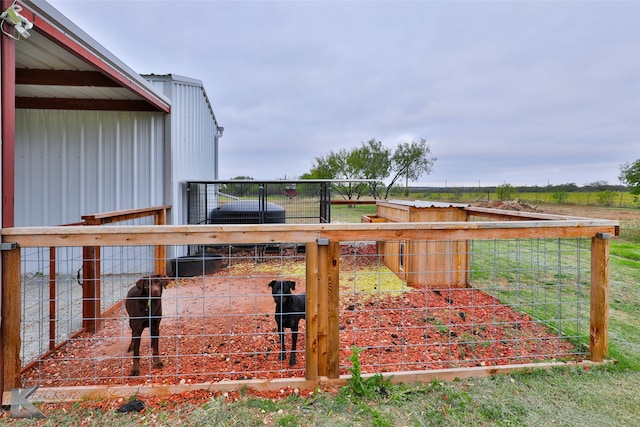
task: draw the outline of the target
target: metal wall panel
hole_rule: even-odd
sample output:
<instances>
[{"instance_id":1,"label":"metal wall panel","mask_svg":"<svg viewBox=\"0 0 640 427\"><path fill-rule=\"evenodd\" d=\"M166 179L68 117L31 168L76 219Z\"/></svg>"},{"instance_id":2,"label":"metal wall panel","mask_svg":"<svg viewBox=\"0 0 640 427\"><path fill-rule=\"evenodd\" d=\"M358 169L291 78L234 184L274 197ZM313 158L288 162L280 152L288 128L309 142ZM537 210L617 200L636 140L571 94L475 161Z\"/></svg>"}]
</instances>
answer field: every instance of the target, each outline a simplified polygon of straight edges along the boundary
<instances>
[{"instance_id":1,"label":"metal wall panel","mask_svg":"<svg viewBox=\"0 0 640 427\"><path fill-rule=\"evenodd\" d=\"M167 222L175 224L187 224L186 181L218 179L217 163L219 127L201 82L178 76L147 76L151 86L162 92L171 100L172 110L170 115L152 112L87 111L67 110L16 110L15 226L41 226L74 223L81 220L81 216L110 211L168 204L173 205ZM187 251L178 248L169 250L168 256L178 256Z\"/></svg>"},{"instance_id":2,"label":"metal wall panel","mask_svg":"<svg viewBox=\"0 0 640 427\"><path fill-rule=\"evenodd\" d=\"M164 204L163 186L164 168L164 113L147 112L80 111L72 110L16 110L15 195L15 226L57 225L80 221L82 215L125 209L145 207Z\"/></svg>"},{"instance_id":3,"label":"metal wall panel","mask_svg":"<svg viewBox=\"0 0 640 427\"><path fill-rule=\"evenodd\" d=\"M173 206L170 217L170 222L174 224L188 224L186 186L186 181L213 180L218 178L218 149L219 127L201 81L174 75L145 75L151 85L170 99L172 108L168 134L171 138L169 159L171 171L171 194L169 203Z\"/></svg>"}]
</instances>

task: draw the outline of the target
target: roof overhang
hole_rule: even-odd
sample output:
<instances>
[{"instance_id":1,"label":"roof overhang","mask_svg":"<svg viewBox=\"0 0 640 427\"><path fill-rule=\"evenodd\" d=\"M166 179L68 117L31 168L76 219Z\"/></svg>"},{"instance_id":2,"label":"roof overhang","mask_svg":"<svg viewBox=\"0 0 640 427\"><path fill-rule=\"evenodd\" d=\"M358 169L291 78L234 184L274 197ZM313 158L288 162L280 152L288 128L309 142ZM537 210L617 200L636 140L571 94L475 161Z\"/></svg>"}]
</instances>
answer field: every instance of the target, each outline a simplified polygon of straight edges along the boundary
<instances>
[{"instance_id":1,"label":"roof overhang","mask_svg":"<svg viewBox=\"0 0 640 427\"><path fill-rule=\"evenodd\" d=\"M170 101L148 84L144 78L131 69L45 1L33 1L25 0L18 3L23 7L19 13L33 24L29 38L21 38L15 42L15 108L94 110L151 111L170 112Z\"/></svg>"}]
</instances>

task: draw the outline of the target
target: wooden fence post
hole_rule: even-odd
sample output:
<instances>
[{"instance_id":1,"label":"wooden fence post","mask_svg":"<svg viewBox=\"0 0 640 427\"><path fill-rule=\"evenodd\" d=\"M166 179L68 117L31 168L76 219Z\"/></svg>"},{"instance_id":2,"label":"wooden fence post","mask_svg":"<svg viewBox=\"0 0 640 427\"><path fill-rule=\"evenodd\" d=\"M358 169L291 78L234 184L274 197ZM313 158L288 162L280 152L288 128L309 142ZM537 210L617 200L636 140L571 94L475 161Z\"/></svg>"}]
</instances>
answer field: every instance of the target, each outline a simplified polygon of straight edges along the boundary
<instances>
[{"instance_id":1,"label":"wooden fence post","mask_svg":"<svg viewBox=\"0 0 640 427\"><path fill-rule=\"evenodd\" d=\"M318 253L317 260L317 331L318 375L330 378L339 378L339 257L340 253L339 242L331 242L327 239L319 239L316 246Z\"/></svg>"},{"instance_id":2,"label":"wooden fence post","mask_svg":"<svg viewBox=\"0 0 640 427\"><path fill-rule=\"evenodd\" d=\"M11 390L20 387L20 380L21 362L20 358L21 342L20 330L21 322L21 257L20 249L16 244L15 248L2 251L2 283L0 337L0 357L2 369L0 381L3 391Z\"/></svg>"},{"instance_id":3,"label":"wooden fence post","mask_svg":"<svg viewBox=\"0 0 640 427\"><path fill-rule=\"evenodd\" d=\"M83 247L83 260L82 265L83 279L82 283L83 291L83 327L89 332L94 333L98 331L100 327L101 308L101 304L100 300L101 296L100 267L100 247Z\"/></svg>"},{"instance_id":4,"label":"wooden fence post","mask_svg":"<svg viewBox=\"0 0 640 427\"><path fill-rule=\"evenodd\" d=\"M310 242L306 244L305 254L306 252L306 318L305 322L306 334L306 380L318 380L318 244L315 242Z\"/></svg>"},{"instance_id":5,"label":"wooden fence post","mask_svg":"<svg viewBox=\"0 0 640 427\"><path fill-rule=\"evenodd\" d=\"M590 310L590 348L591 360L595 362L602 362L606 358L608 351L608 325L609 303L609 273L610 251L610 241L611 235L607 233L599 233L592 238L591 253L591 279Z\"/></svg>"},{"instance_id":6,"label":"wooden fence post","mask_svg":"<svg viewBox=\"0 0 640 427\"><path fill-rule=\"evenodd\" d=\"M50 254L49 261L49 351L54 351L56 344L56 337L57 333L56 324L56 281L57 277L56 256L57 247L49 247Z\"/></svg>"},{"instance_id":7,"label":"wooden fence post","mask_svg":"<svg viewBox=\"0 0 640 427\"><path fill-rule=\"evenodd\" d=\"M154 248L154 273L158 275L165 276L167 275L167 267L166 250L166 246L162 245L156 245ZM154 216L154 225L166 225L166 208L161 208Z\"/></svg>"},{"instance_id":8,"label":"wooden fence post","mask_svg":"<svg viewBox=\"0 0 640 427\"><path fill-rule=\"evenodd\" d=\"M340 365L339 364L340 339L339 334L339 306L340 302L339 285L339 267L340 251L339 242L331 242L328 247L327 262L328 276L327 274L328 313L327 362L327 374L328 378L333 379L339 378Z\"/></svg>"},{"instance_id":9,"label":"wooden fence post","mask_svg":"<svg viewBox=\"0 0 640 427\"><path fill-rule=\"evenodd\" d=\"M328 317L328 307L329 303L328 292L328 248L329 243L328 239L318 239L318 307L317 311L318 319L317 335L318 345L318 376L328 376L328 345L327 341L329 332Z\"/></svg>"}]
</instances>

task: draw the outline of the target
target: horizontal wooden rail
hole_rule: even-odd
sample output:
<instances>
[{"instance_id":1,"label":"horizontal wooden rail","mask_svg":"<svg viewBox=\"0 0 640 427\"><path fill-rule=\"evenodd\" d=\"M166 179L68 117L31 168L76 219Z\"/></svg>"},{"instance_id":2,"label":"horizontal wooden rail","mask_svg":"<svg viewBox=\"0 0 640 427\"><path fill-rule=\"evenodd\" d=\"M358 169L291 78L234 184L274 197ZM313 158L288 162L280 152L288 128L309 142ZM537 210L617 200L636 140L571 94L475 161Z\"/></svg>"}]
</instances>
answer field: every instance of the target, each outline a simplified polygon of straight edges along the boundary
<instances>
[{"instance_id":1,"label":"horizontal wooden rail","mask_svg":"<svg viewBox=\"0 0 640 427\"><path fill-rule=\"evenodd\" d=\"M469 206L464 208L470 215L495 220L579 220L590 219L588 218L545 213L539 212L513 211L498 209Z\"/></svg>"},{"instance_id":2,"label":"horizontal wooden rail","mask_svg":"<svg viewBox=\"0 0 640 427\"><path fill-rule=\"evenodd\" d=\"M349 241L438 240L508 239L513 238L561 238L594 237L599 233L618 234L618 221L585 219L581 220L467 222L387 223L333 224L270 224L248 225L128 226L76 227L18 227L1 230L3 243L16 243L23 247L123 246L131 245L250 244L297 242L313 242L323 237L332 241Z\"/></svg>"},{"instance_id":3,"label":"horizontal wooden rail","mask_svg":"<svg viewBox=\"0 0 640 427\"><path fill-rule=\"evenodd\" d=\"M160 206L123 210L99 213L99 214L84 215L82 218L87 225L100 225L117 222L152 216L160 216L164 217L166 215L166 211L171 208L171 205Z\"/></svg>"},{"instance_id":4,"label":"horizontal wooden rail","mask_svg":"<svg viewBox=\"0 0 640 427\"><path fill-rule=\"evenodd\" d=\"M269 379L235 380L173 385L169 384L129 385L99 385L64 387L40 387L33 394L29 401L50 403L75 402L90 400L127 399L134 395L142 397L154 397L203 390L210 392L239 391L247 388L258 391L276 391L284 389L297 389L311 390L322 388L333 388L347 385L353 375L342 375L338 378L317 377L313 379L291 378ZM428 383L435 380L452 381L469 378L481 378L503 374L510 374L534 370L576 367L584 369L607 365L612 361L602 362L581 361L577 362L555 362L535 363L481 367L471 367L370 374L360 374L365 380L381 374L383 379L395 384L423 382ZM11 391L4 391L2 405L11 405Z\"/></svg>"}]
</instances>

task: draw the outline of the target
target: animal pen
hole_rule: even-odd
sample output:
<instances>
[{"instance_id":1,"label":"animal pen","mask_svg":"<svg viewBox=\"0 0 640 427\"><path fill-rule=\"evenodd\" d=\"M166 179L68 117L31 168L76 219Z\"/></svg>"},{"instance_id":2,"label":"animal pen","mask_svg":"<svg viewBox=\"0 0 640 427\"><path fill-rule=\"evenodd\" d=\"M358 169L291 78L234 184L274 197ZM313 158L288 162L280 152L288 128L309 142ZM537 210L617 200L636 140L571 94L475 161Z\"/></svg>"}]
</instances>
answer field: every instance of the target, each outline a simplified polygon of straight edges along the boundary
<instances>
[{"instance_id":1,"label":"animal pen","mask_svg":"<svg viewBox=\"0 0 640 427\"><path fill-rule=\"evenodd\" d=\"M331 223L331 186L341 185L366 186L367 180L352 181L348 180L279 180L272 181L259 180L217 180L213 181L186 181L188 213L187 211L188 224L255 224L278 223L300 224L307 223Z\"/></svg>"},{"instance_id":2,"label":"animal pen","mask_svg":"<svg viewBox=\"0 0 640 427\"><path fill-rule=\"evenodd\" d=\"M226 390L246 387L255 389L310 388L347 382L353 349L357 346L363 375L383 374L395 381L415 381L486 375L534 366L605 362L607 353L609 263L609 238L618 234L618 222L612 221L460 206L464 220L394 222L372 215L352 224L124 225L13 228L2 230L3 249L2 332L4 398L8 400L12 388L39 386L32 399L43 401L169 393L193 389ZM127 292L142 275L165 272L164 248L171 246L207 246L223 257L219 270L213 273L184 277L174 273L162 297L163 315L160 332L161 369L152 366L147 329L143 335L139 376L129 377L133 356L126 351L132 334L122 304ZM306 321L302 321L296 366L280 360L273 301L268 282L281 279L296 281L295 293L306 293ZM78 281L75 272L65 267L80 249L101 248L101 264L111 261L111 271L102 273L96 283ZM132 262L128 256L148 257L137 261L149 268L134 277L117 267ZM254 249L257 244L275 246L279 250L263 253ZM78 288L94 287L94 292L77 297ZM79 317L85 327L72 326Z\"/></svg>"}]
</instances>

